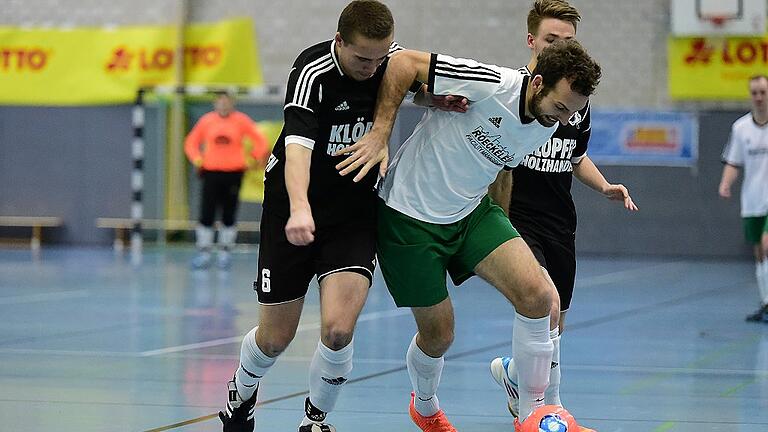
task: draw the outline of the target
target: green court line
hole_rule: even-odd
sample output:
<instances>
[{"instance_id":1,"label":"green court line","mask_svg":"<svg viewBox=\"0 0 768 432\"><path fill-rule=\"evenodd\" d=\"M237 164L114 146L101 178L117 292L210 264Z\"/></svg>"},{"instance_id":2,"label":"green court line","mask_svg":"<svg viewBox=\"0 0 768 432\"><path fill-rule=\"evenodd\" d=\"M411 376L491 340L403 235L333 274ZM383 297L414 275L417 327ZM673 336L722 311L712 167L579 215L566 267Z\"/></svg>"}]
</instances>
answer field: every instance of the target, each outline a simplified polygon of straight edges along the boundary
<instances>
[{"instance_id":1,"label":"green court line","mask_svg":"<svg viewBox=\"0 0 768 432\"><path fill-rule=\"evenodd\" d=\"M656 428L651 431L653 432L665 432L671 430L676 426L676 422L672 421L668 421L668 422L663 423L659 426Z\"/></svg>"},{"instance_id":2,"label":"green court line","mask_svg":"<svg viewBox=\"0 0 768 432\"><path fill-rule=\"evenodd\" d=\"M732 342L713 352L706 355L702 356L687 364L682 368L702 368L727 355L730 355L739 350L748 347L754 346L762 336L758 335L750 335ZM624 388L618 392L622 395L630 395L651 387L662 381L666 380L674 374L673 372L660 372Z\"/></svg>"},{"instance_id":3,"label":"green court line","mask_svg":"<svg viewBox=\"0 0 768 432\"><path fill-rule=\"evenodd\" d=\"M743 389L757 382L757 378L752 378L729 388L720 393L719 396L724 397L730 397L739 392Z\"/></svg>"}]
</instances>

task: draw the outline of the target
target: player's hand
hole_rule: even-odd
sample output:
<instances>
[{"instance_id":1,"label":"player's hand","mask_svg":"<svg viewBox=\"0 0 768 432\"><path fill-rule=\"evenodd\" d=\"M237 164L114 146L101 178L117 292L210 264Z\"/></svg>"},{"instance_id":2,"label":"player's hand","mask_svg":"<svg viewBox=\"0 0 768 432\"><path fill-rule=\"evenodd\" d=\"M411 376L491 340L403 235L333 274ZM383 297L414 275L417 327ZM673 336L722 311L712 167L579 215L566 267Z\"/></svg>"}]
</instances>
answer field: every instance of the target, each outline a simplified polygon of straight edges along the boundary
<instances>
[{"instance_id":1,"label":"player's hand","mask_svg":"<svg viewBox=\"0 0 768 432\"><path fill-rule=\"evenodd\" d=\"M315 223L310 209L308 206L306 209L292 210L289 218L285 227L286 236L289 242L296 246L304 246L314 242Z\"/></svg>"},{"instance_id":2,"label":"player's hand","mask_svg":"<svg viewBox=\"0 0 768 432\"><path fill-rule=\"evenodd\" d=\"M602 192L609 200L623 201L624 207L628 210L637 212L638 208L633 201L629 194L628 190L624 185L620 184L609 184L607 188Z\"/></svg>"},{"instance_id":3,"label":"player's hand","mask_svg":"<svg viewBox=\"0 0 768 432\"><path fill-rule=\"evenodd\" d=\"M443 96L431 95L431 103L430 105L444 111L448 111L466 113L469 107L469 102L467 98L461 96L451 95Z\"/></svg>"},{"instance_id":4,"label":"player's hand","mask_svg":"<svg viewBox=\"0 0 768 432\"><path fill-rule=\"evenodd\" d=\"M719 196L724 199L730 199L731 197L731 188L721 183L718 188Z\"/></svg>"},{"instance_id":5,"label":"player's hand","mask_svg":"<svg viewBox=\"0 0 768 432\"><path fill-rule=\"evenodd\" d=\"M363 179L370 169L379 163L379 176L383 177L386 172L388 160L388 138L385 133L378 132L374 128L353 145L337 151L332 156L340 156L349 154L344 160L335 166L342 177L360 168L353 181L358 182Z\"/></svg>"}]
</instances>

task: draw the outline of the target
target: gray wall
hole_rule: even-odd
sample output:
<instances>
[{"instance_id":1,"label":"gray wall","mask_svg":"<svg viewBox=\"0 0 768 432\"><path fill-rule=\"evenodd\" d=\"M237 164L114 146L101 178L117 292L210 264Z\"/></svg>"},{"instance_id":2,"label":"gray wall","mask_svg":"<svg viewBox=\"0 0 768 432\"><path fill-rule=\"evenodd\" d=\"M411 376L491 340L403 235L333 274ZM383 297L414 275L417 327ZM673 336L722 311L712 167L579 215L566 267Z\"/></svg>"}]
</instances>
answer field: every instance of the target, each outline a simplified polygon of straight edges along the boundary
<instances>
[{"instance_id":1,"label":"gray wall","mask_svg":"<svg viewBox=\"0 0 768 432\"><path fill-rule=\"evenodd\" d=\"M697 169L656 167L600 167L608 181L624 183L628 188L641 211L634 213L626 212L622 206L607 200L575 180L573 191L579 217L579 227L577 233L577 248L582 252L678 255L707 255L752 256L743 241L738 195L728 201L719 199L717 190L722 170L720 155L729 135L731 123L745 113L741 112L703 112L699 114L700 132L699 162Z\"/></svg>"},{"instance_id":2,"label":"gray wall","mask_svg":"<svg viewBox=\"0 0 768 432\"><path fill-rule=\"evenodd\" d=\"M669 30L669 0L571 0L584 16L577 36L603 66L605 71L604 79L594 100L597 106L610 106L659 108L668 106L666 78L666 36ZM475 58L482 61L509 66L526 64L530 55L525 43L526 28L524 19L533 0L387 0L396 21L396 39L406 47ZM298 51L317 41L328 39L334 34L339 14L348 0L190 0L188 17L192 21L208 21L237 16L250 16L254 22L266 83L283 86L287 73ZM0 8L0 25L79 25L161 24L173 21L179 0L138 0L109 2L94 0L5 0Z\"/></svg>"}]
</instances>

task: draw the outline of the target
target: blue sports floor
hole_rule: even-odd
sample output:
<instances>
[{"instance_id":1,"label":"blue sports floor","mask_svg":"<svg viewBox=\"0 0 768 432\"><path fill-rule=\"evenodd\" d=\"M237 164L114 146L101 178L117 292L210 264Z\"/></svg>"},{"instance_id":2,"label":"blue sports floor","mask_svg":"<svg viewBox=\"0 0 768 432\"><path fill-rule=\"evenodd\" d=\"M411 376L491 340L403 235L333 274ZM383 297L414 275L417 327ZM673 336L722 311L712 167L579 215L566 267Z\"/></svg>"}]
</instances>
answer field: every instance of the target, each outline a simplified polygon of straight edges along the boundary
<instances>
[{"instance_id":1,"label":"blue sports floor","mask_svg":"<svg viewBox=\"0 0 768 432\"><path fill-rule=\"evenodd\" d=\"M45 249L36 261L27 250L0 249L0 431L49 432L173 431L184 432L221 430L216 414L226 399L226 383L236 366L241 338L256 322L258 307L251 285L256 259L255 250L238 252L231 270L190 271L191 247L148 248L138 270L108 249ZM768 431L768 324L744 322L744 315L757 307L757 290L751 261L580 257L576 293L562 342L562 399L580 423L602 432ZM513 431L504 395L491 379L487 366L492 357L509 354L514 310L499 294L478 279L451 291L457 315L456 340L448 355L439 393L441 404L460 432ZM378 278L357 327L354 371L330 420L340 432L416 432L407 415L410 386L402 358L415 329L409 310L396 309ZM318 339L317 289L311 289L297 338L262 382L256 432L296 431L307 389L306 369Z\"/></svg>"}]
</instances>

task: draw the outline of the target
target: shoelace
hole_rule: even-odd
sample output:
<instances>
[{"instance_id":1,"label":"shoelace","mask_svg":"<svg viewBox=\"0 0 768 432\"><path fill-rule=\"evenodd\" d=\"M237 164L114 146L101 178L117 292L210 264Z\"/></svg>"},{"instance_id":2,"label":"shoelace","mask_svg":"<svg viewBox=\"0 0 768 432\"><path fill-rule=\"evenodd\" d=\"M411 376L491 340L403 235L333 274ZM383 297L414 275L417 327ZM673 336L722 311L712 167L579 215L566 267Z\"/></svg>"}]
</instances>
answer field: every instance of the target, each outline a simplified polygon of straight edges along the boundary
<instances>
[{"instance_id":1,"label":"shoelace","mask_svg":"<svg viewBox=\"0 0 768 432\"><path fill-rule=\"evenodd\" d=\"M431 432L455 432L456 430L450 424L446 424L441 421L448 422L445 416L443 411L439 411L437 415L433 416L434 417L426 421L429 426L437 424L441 427L440 428Z\"/></svg>"}]
</instances>

